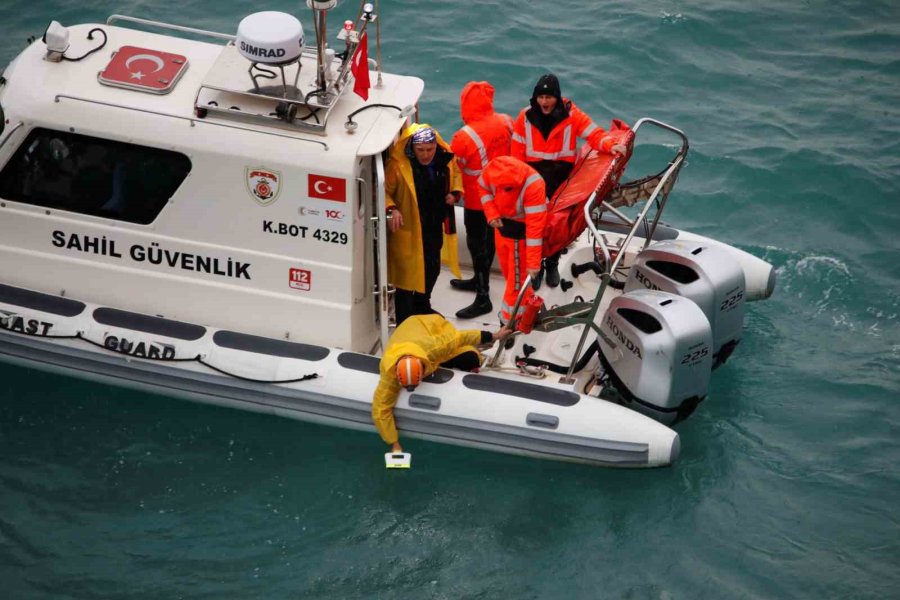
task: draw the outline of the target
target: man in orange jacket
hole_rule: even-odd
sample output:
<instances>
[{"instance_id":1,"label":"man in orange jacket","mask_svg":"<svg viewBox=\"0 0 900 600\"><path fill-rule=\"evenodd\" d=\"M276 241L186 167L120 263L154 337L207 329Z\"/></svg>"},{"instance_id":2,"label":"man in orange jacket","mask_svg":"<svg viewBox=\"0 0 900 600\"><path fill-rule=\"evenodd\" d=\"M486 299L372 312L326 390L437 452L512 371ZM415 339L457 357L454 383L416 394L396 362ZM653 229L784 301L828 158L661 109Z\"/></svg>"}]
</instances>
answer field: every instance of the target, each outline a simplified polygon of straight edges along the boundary
<instances>
[{"instance_id":1,"label":"man in orange jacket","mask_svg":"<svg viewBox=\"0 0 900 600\"><path fill-rule=\"evenodd\" d=\"M522 284L526 276L536 277L540 268L542 252L543 234L547 216L547 203L545 183L538 172L520 160L509 156L501 156L490 161L480 177L481 199L487 221L495 230L495 244L506 284L501 312L502 321L508 322ZM529 288L522 301L526 302L533 292Z\"/></svg>"},{"instance_id":2,"label":"man in orange jacket","mask_svg":"<svg viewBox=\"0 0 900 600\"><path fill-rule=\"evenodd\" d=\"M489 82L473 82L465 84L460 96L461 117L465 125L454 134L451 144L451 149L461 169L464 192L464 218L467 246L472 258L473 278L465 280L452 278L450 285L457 289L477 292L473 304L459 310L455 315L461 319L470 319L490 312L493 308L489 295L489 278L495 252L493 230L488 226L481 202L481 193L478 180L483 170L491 159L509 154L513 121L509 115L495 113L493 105L494 89Z\"/></svg>"},{"instance_id":3,"label":"man in orange jacket","mask_svg":"<svg viewBox=\"0 0 900 600\"><path fill-rule=\"evenodd\" d=\"M538 81L533 91L529 106L521 111L515 123L511 147L511 156L524 161L536 170L545 179L547 196L551 199L558 187L564 182L571 172L577 156L577 138L584 138L590 146L596 150L605 152L618 151L624 153L624 148L615 148L615 139L606 135L606 131L598 126L568 98L562 97L558 78L552 74L545 74ZM556 287L560 280L558 271L559 253L545 259L543 265L547 283L550 287ZM539 279L534 286L539 287Z\"/></svg>"}]
</instances>

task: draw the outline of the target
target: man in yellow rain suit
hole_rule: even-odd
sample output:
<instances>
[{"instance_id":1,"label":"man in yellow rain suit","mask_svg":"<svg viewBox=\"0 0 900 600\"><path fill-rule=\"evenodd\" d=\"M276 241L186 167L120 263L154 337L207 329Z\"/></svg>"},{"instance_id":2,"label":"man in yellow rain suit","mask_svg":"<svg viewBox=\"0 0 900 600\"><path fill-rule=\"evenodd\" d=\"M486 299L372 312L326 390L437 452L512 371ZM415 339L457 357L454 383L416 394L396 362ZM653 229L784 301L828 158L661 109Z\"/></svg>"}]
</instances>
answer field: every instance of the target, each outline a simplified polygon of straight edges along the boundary
<instances>
[{"instance_id":1,"label":"man in yellow rain suit","mask_svg":"<svg viewBox=\"0 0 900 600\"><path fill-rule=\"evenodd\" d=\"M452 206L458 200L463 188L459 168L448 144L429 125L416 123L406 128L391 150L385 177L386 207L388 215L388 280L397 288L394 296L397 324L402 323L409 315L433 313L431 295L440 273L442 256L451 261L448 265L456 276L460 277L456 247L455 219Z\"/></svg>"},{"instance_id":2,"label":"man in yellow rain suit","mask_svg":"<svg viewBox=\"0 0 900 600\"><path fill-rule=\"evenodd\" d=\"M433 373L441 366L471 371L480 367L481 357L475 346L505 339L513 332L505 327L494 333L478 330L458 330L439 314L410 316L392 334L380 363L380 380L374 394L372 409L372 419L383 440L392 447L391 452L402 452L393 413L401 387L411 391L425 377Z\"/></svg>"}]
</instances>

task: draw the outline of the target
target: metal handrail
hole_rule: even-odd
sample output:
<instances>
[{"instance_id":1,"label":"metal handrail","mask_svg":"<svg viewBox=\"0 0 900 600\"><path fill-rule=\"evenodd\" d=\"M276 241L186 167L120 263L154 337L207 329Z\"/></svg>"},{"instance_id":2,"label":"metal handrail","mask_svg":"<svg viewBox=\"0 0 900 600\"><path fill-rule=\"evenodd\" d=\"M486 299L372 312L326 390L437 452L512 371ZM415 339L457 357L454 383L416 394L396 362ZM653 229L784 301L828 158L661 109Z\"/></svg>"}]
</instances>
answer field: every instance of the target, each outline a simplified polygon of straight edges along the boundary
<instances>
[{"instance_id":1,"label":"metal handrail","mask_svg":"<svg viewBox=\"0 0 900 600\"><path fill-rule=\"evenodd\" d=\"M643 124L649 123L677 133L683 140L683 150L673 161L632 223L631 228L621 246L621 250L610 264L609 255L599 231L593 223L591 214L596 198L596 191L585 205L584 210L586 223L595 242L603 249L606 259L607 271L601 275L601 284L595 297L590 312L584 320L585 326L578 343L564 381L571 382L575 366L580 356L590 331L596 327L594 321L603 297L615 272L624 258L626 251L638 228L645 220L650 208L667 182L680 167L686 154L687 138L683 132L667 124L648 118L643 118L638 121L633 128L635 135ZM646 243L650 241L662 211L662 205L657 213Z\"/></svg>"},{"instance_id":2,"label":"metal handrail","mask_svg":"<svg viewBox=\"0 0 900 600\"><path fill-rule=\"evenodd\" d=\"M510 314L510 318L506 325L511 328L515 328L515 320L527 289L531 287L532 283L532 279L530 275L527 275L518 293L516 301ZM499 361L499 357L502 352L503 342L501 341L499 346L488 365L489 368L494 368Z\"/></svg>"},{"instance_id":3,"label":"metal handrail","mask_svg":"<svg viewBox=\"0 0 900 600\"><path fill-rule=\"evenodd\" d=\"M176 119L188 121L192 127L198 124L223 127L289 139L297 141L312 143L320 145L327 151L330 149L327 143L317 140L313 140L295 136L257 129L242 127L225 123L218 123L191 117L186 117L179 115L108 102L87 98L63 94L59 94L54 97L54 102L59 103L61 99L66 99L78 101L139 112Z\"/></svg>"},{"instance_id":4,"label":"metal handrail","mask_svg":"<svg viewBox=\"0 0 900 600\"><path fill-rule=\"evenodd\" d=\"M377 242L378 277L379 279L380 335L382 351L385 351L389 336L389 308L390 292L388 282L388 269L386 207L386 193L384 188L385 176L385 169L382 156L375 156L375 174L377 179L375 187L377 194L375 207L377 220L376 228Z\"/></svg>"},{"instance_id":5,"label":"metal handrail","mask_svg":"<svg viewBox=\"0 0 900 600\"><path fill-rule=\"evenodd\" d=\"M106 25L112 25L116 22L122 21L124 22L138 24L187 33L206 36L229 41L234 41L237 37L234 35L226 34L177 25L119 14L113 14L106 20Z\"/></svg>"}]
</instances>

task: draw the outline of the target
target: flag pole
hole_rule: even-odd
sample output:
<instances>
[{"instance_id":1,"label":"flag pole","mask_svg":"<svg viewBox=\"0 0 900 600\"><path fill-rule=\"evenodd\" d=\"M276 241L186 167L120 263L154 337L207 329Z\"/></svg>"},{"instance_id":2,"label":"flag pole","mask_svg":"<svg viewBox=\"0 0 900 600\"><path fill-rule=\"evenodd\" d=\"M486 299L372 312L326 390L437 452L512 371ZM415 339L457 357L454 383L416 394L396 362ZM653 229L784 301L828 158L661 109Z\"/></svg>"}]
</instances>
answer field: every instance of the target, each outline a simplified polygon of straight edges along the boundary
<instances>
[{"instance_id":1,"label":"flag pole","mask_svg":"<svg viewBox=\"0 0 900 600\"><path fill-rule=\"evenodd\" d=\"M375 0L376 26L376 51L377 73L377 79L376 88L383 88L382 73L381 41L380 24L379 0Z\"/></svg>"}]
</instances>

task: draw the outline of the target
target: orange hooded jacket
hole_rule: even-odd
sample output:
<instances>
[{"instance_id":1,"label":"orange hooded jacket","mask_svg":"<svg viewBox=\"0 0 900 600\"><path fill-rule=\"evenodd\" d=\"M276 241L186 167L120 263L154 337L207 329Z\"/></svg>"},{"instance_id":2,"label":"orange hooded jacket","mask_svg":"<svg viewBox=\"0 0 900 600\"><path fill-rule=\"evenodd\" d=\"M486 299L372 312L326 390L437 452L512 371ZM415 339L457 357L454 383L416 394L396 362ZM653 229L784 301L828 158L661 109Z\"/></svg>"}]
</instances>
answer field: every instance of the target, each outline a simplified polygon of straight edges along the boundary
<instances>
[{"instance_id":1,"label":"orange hooded jacket","mask_svg":"<svg viewBox=\"0 0 900 600\"><path fill-rule=\"evenodd\" d=\"M493 112L494 87L489 83L484 81L466 83L460 95L461 116L465 126L456 132L452 139L450 147L456 158L462 173L465 209L482 210L481 195L478 178L489 161L495 157L509 155L513 121L509 115Z\"/></svg>"},{"instance_id":2,"label":"orange hooded jacket","mask_svg":"<svg viewBox=\"0 0 900 600\"><path fill-rule=\"evenodd\" d=\"M525 223L526 269L539 269L541 264L543 234L547 216L546 186L543 179L534 169L520 160L509 156L501 156L490 161L479 179L482 194L481 199L486 218L488 222L498 218L504 218Z\"/></svg>"},{"instance_id":3,"label":"orange hooded jacket","mask_svg":"<svg viewBox=\"0 0 900 600\"><path fill-rule=\"evenodd\" d=\"M562 98L568 109L569 115L553 127L547 140L540 132L525 116L530 107L523 108L515 122L510 155L527 162L536 162L544 160L564 161L574 163L576 159L577 138L584 138L591 147L600 151L609 152L615 141L606 136L606 131L598 126L568 98Z\"/></svg>"}]
</instances>

